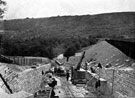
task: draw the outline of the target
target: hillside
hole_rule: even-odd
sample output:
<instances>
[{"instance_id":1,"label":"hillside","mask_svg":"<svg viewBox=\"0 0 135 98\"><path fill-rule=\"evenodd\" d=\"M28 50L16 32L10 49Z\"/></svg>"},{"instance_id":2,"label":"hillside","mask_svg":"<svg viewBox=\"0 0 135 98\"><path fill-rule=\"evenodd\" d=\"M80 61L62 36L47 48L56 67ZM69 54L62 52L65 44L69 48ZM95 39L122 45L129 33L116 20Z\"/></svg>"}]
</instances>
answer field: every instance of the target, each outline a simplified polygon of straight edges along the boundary
<instances>
[{"instance_id":1,"label":"hillside","mask_svg":"<svg viewBox=\"0 0 135 98\"><path fill-rule=\"evenodd\" d=\"M43 56L47 57L52 58L64 52L67 48L72 47L73 47L77 50L79 50L84 47L89 46L96 43L97 42L99 38L110 38L114 39L123 38L135 38L135 13L133 12L125 12L121 13L113 13L94 15L71 16L63 16L44 18L32 18L20 19L8 20L4 20L4 28L5 32L3 35L3 49L2 51L4 55L8 55L15 56L17 55L22 56Z\"/></svg>"},{"instance_id":2,"label":"hillside","mask_svg":"<svg viewBox=\"0 0 135 98\"><path fill-rule=\"evenodd\" d=\"M75 16L62 16L46 18L28 18L24 19L6 20L4 21L4 25L6 32L7 30L9 34L11 30L12 31L19 36L23 37L44 37L42 38L51 37L60 37L60 38L64 37L78 36L84 36L93 35L101 37L109 37L113 36L114 37L135 37L135 30L134 26L135 22L135 13L133 12L125 12L121 13L112 13L95 15L91 15Z\"/></svg>"},{"instance_id":3,"label":"hillside","mask_svg":"<svg viewBox=\"0 0 135 98\"><path fill-rule=\"evenodd\" d=\"M127 56L117 48L114 46L105 41L101 41L103 42L100 42L95 45L94 45L86 51L86 57L88 61L92 58L93 59L94 59L98 62L99 62L104 66L105 66L109 63L116 67L119 66L131 66L131 65L133 62L133 60Z\"/></svg>"},{"instance_id":4,"label":"hillside","mask_svg":"<svg viewBox=\"0 0 135 98\"><path fill-rule=\"evenodd\" d=\"M82 61L90 61L92 59L96 61L96 62L100 62L104 67L108 64L113 64L111 65L116 67L121 66L127 66L125 67L131 66L134 61L134 60L124 54L124 53L114 46L105 41L102 41L98 43L94 45L93 45L86 50L84 51L86 51L84 60ZM77 64L79 62L80 56L75 56L77 57L72 56L69 60L69 63L73 64Z\"/></svg>"}]
</instances>

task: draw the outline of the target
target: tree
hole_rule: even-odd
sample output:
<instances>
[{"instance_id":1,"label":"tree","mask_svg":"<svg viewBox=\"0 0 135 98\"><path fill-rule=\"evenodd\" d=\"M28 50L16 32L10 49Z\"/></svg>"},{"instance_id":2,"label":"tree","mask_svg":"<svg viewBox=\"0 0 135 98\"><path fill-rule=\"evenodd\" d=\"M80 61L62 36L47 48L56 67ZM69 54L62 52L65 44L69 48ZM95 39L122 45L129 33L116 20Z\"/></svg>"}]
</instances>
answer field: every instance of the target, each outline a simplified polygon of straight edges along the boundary
<instances>
[{"instance_id":1,"label":"tree","mask_svg":"<svg viewBox=\"0 0 135 98\"><path fill-rule=\"evenodd\" d=\"M67 48L64 53L64 56L67 57L67 62L69 59L69 57L74 56L76 52L76 48L74 46L70 46L72 47Z\"/></svg>"},{"instance_id":2,"label":"tree","mask_svg":"<svg viewBox=\"0 0 135 98\"><path fill-rule=\"evenodd\" d=\"M3 18L3 15L6 9L5 8L6 2L2 0L0 0L0 18Z\"/></svg>"},{"instance_id":3,"label":"tree","mask_svg":"<svg viewBox=\"0 0 135 98\"><path fill-rule=\"evenodd\" d=\"M0 19L3 18L3 15L5 11L5 7L6 3L5 1L0 0ZM2 44L2 35L0 35L0 55L2 53L3 49L1 46ZM0 28L1 26L1 21L0 23Z\"/></svg>"}]
</instances>

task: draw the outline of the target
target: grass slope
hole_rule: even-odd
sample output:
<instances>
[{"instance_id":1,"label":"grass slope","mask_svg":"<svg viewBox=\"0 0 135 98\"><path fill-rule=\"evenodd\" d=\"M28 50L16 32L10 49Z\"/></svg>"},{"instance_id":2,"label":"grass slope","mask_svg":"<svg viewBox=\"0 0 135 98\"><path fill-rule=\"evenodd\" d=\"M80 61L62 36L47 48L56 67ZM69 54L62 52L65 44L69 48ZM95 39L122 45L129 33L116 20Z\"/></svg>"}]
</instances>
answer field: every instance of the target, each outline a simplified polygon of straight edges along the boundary
<instances>
[{"instance_id":1,"label":"grass slope","mask_svg":"<svg viewBox=\"0 0 135 98\"><path fill-rule=\"evenodd\" d=\"M129 37L135 37L135 30L134 26L135 22L135 13L133 12L124 12L122 13L112 13L95 15L91 15L75 16L62 16L46 18L33 18L23 19L5 20L4 23L4 28L6 32L6 34L11 36L11 34L13 39L16 36L20 38L27 39L37 38L41 37L46 38L54 38L52 37L64 38L74 36L88 37L86 36L91 35L102 37L118 37L122 36L126 38Z\"/></svg>"}]
</instances>

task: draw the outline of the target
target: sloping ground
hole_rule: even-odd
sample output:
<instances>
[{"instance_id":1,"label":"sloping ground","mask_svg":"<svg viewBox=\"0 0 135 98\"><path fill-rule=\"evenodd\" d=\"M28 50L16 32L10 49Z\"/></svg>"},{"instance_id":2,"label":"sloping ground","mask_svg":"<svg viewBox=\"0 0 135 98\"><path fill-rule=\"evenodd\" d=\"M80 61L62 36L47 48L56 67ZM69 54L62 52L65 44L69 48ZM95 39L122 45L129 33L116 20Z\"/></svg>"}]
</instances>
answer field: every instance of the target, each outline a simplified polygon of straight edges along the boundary
<instances>
[{"instance_id":1,"label":"sloping ground","mask_svg":"<svg viewBox=\"0 0 135 98\"><path fill-rule=\"evenodd\" d=\"M105 41L101 41L103 42L99 42L98 44L94 45L87 50L86 49L85 58L82 60L84 61L83 64L83 66L85 61L90 61L92 59L96 60L96 62L100 62L103 66L106 66L106 64L112 64L114 66L121 66L119 65L123 66L127 66L131 65L133 61L119 50ZM77 65L80 59L80 56L75 56L70 57L68 64L69 63L72 65Z\"/></svg>"},{"instance_id":2,"label":"sloping ground","mask_svg":"<svg viewBox=\"0 0 135 98\"><path fill-rule=\"evenodd\" d=\"M112 66L118 67L116 66L131 66L131 65L133 62L133 60L132 60L119 50L115 47L111 45L105 41L101 41L103 42L99 42L98 44L94 45L89 49L86 51L86 55L85 56L88 61L91 59L95 59L96 61L100 63L104 66L107 66L105 65L110 63Z\"/></svg>"},{"instance_id":3,"label":"sloping ground","mask_svg":"<svg viewBox=\"0 0 135 98\"><path fill-rule=\"evenodd\" d=\"M23 91L20 91L20 92L12 94L1 93L0 91L0 94L1 98L33 98L33 94L28 93Z\"/></svg>"},{"instance_id":4,"label":"sloping ground","mask_svg":"<svg viewBox=\"0 0 135 98\"><path fill-rule=\"evenodd\" d=\"M118 49L107 42L105 41L101 41L103 42L100 42L95 45L94 45L88 49L86 50L85 57L83 61L90 61L92 59L96 60L96 62L98 62L102 64L104 66L108 65L106 64L111 64L111 65L116 67L119 66L132 66L130 65L134 62L133 61L132 59L128 57ZM77 57L72 57L69 59L69 63L73 64L74 65L75 65L79 62L80 58L80 56L75 56Z\"/></svg>"},{"instance_id":5,"label":"sloping ground","mask_svg":"<svg viewBox=\"0 0 135 98\"><path fill-rule=\"evenodd\" d=\"M25 69L24 67L25 71L24 69L23 72L19 67L21 66L15 66L15 64L12 68L11 66L13 65L3 64L0 66L1 71L0 69L0 72L10 87L12 89L13 93L18 93L23 90L25 92L33 94L35 92L40 89L40 83L41 85L43 74L42 76L42 71L45 72L49 70L51 66L50 64L46 64L39 67L33 68L35 69L27 68ZM0 78L1 87L6 93L10 93L9 92L4 84ZM15 70L18 69L20 69L21 71L16 70L18 71ZM22 98L20 97L14 97L17 98ZM3 97L5 95L4 93ZM13 68L16 67L15 69ZM13 97L8 97L11 98ZM21 97L24 98L26 97Z\"/></svg>"},{"instance_id":6,"label":"sloping ground","mask_svg":"<svg viewBox=\"0 0 135 98\"><path fill-rule=\"evenodd\" d=\"M98 43L97 44L92 46L92 47L87 50L86 51L85 57L83 61L83 66L85 63L85 61L91 61L89 60L94 59L96 63L101 63L103 67L100 74L102 78L106 79L107 81L110 85L110 87L112 87L113 73L113 71L109 69L105 68L104 68L107 64L111 64L114 67L116 67L117 71L115 71L114 76L114 92L118 94L121 94L122 96L135 97L135 71L132 67L131 65L133 64L134 60L128 57L123 53L115 47L108 43L109 42L103 41ZM76 56L78 57L72 57L69 59L70 65L75 65L79 62L80 56ZM97 68L97 75L99 71ZM119 68L120 67L122 68ZM130 69L132 70L129 70Z\"/></svg>"},{"instance_id":7,"label":"sloping ground","mask_svg":"<svg viewBox=\"0 0 135 98\"><path fill-rule=\"evenodd\" d=\"M128 69L124 70L124 67L128 67L130 68L131 65L134 61L128 57L116 48L108 43L104 41L101 42L96 45L95 45L88 50L86 52L86 59L88 60L92 58L94 59L98 62L99 62L105 67L108 63L112 64L112 66L116 67L118 71L115 71L114 78L114 92L117 91L121 93L122 95L126 95L131 97L135 97L135 71L133 70L128 70ZM106 70L102 69L101 76L102 77L108 81L110 83L112 83L113 73L112 75L112 70ZM118 70L118 67L122 66L121 67L123 66L123 70Z\"/></svg>"},{"instance_id":8,"label":"sloping ground","mask_svg":"<svg viewBox=\"0 0 135 98\"><path fill-rule=\"evenodd\" d=\"M122 52L118 49L112 45L105 41L102 41L98 43L97 44L92 46L88 49L86 50L85 57L83 60L82 64L84 65L86 60L87 61L89 62L92 59L96 61L97 63L101 63L104 67L109 64L110 64L115 67L123 67L121 66L127 67L131 66L135 60L134 60L127 56ZM80 54L75 56L70 57L68 62L66 63L72 65L77 65L80 59L81 53L77 53ZM66 60L64 59L63 59L64 61Z\"/></svg>"},{"instance_id":9,"label":"sloping ground","mask_svg":"<svg viewBox=\"0 0 135 98\"><path fill-rule=\"evenodd\" d=\"M130 97L135 97L135 70L128 71L127 69L127 71L121 70L117 71L116 71L114 79L115 79L114 82L114 90L116 90L116 91L121 93L122 95Z\"/></svg>"}]
</instances>

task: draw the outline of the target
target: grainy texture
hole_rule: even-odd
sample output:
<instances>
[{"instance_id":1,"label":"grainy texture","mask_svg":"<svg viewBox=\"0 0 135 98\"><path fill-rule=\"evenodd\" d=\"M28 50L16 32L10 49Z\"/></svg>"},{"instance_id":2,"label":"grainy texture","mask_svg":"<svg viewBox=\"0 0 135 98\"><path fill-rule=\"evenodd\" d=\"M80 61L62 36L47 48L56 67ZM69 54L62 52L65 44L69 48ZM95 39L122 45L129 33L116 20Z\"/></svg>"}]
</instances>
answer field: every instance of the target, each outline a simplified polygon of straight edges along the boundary
<instances>
[{"instance_id":1,"label":"grainy texture","mask_svg":"<svg viewBox=\"0 0 135 98\"><path fill-rule=\"evenodd\" d=\"M39 89L40 87L40 85L42 81L42 76L43 78L42 73L42 71L46 72L47 71L50 69L51 65L52 64L47 64L43 65L34 69L30 69L30 68L23 71L24 72L16 73L12 70L9 70L8 73L4 74L6 75L4 76L7 81L8 84L14 93L17 92L21 91L21 90L25 91L29 93L33 93ZM2 87L8 94L9 92L5 86L4 84ZM10 74L8 74L9 72L10 71ZM6 66L5 68L7 68ZM10 78L7 78L8 77Z\"/></svg>"},{"instance_id":2,"label":"grainy texture","mask_svg":"<svg viewBox=\"0 0 135 98\"><path fill-rule=\"evenodd\" d=\"M114 96L115 94L115 93L120 94L121 94L121 96L135 97L135 72L133 63L135 62L135 61L128 57L118 49L105 41L104 41L97 43L98 44L92 46L88 49L86 51L85 57L83 61L82 66L86 63L83 63L88 60L89 62L92 57L93 60L94 58L96 63L101 63L101 64L103 67L104 68L100 70L100 76L106 80L107 80L108 84L108 88L111 89L112 87L113 74L112 70L107 70L109 69L105 68L107 64L111 64L113 66L110 68L115 67L117 68L115 69L119 69L121 66L121 69L117 71L115 71L114 76ZM71 57L69 60L70 65L77 65L77 61L78 63L80 58L79 56L75 57ZM99 70L100 69L96 68L96 72L99 76ZM96 90L90 87L92 86L89 86L90 90ZM92 65L89 65L88 68L89 70L89 67ZM133 69L134 70L127 70L129 69Z\"/></svg>"},{"instance_id":3,"label":"grainy texture","mask_svg":"<svg viewBox=\"0 0 135 98\"><path fill-rule=\"evenodd\" d=\"M45 65L44 65L35 69L29 69L31 70L28 69L21 73L19 77L18 78L19 83L18 83L17 87L18 87L18 90L23 90L30 93L34 93L36 91L40 88L40 85L42 81L42 76L43 78L42 73L42 71L46 72L47 71L50 69L51 65L47 64ZM15 88L16 90L16 87L14 87Z\"/></svg>"}]
</instances>

